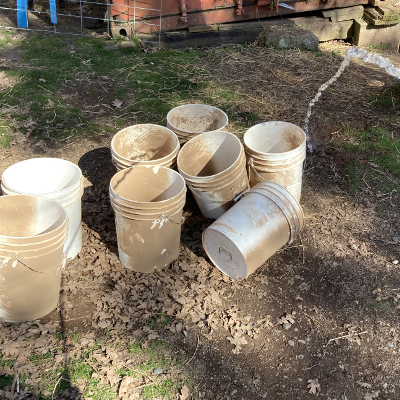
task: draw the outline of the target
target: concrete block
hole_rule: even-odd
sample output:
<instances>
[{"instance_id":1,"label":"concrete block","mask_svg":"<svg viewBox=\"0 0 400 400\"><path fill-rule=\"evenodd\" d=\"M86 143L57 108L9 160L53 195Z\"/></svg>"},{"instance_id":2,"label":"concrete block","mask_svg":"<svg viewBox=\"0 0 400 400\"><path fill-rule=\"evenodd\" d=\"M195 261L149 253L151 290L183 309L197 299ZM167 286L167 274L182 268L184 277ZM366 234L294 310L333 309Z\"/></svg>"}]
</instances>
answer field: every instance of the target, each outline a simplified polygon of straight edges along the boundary
<instances>
[{"instance_id":1,"label":"concrete block","mask_svg":"<svg viewBox=\"0 0 400 400\"><path fill-rule=\"evenodd\" d=\"M326 10L322 11L322 15L326 18L330 18L331 23L332 22L336 22L345 21L362 18L364 11L364 7L362 6L357 6L353 7L349 7L331 10Z\"/></svg>"},{"instance_id":2,"label":"concrete block","mask_svg":"<svg viewBox=\"0 0 400 400\"><path fill-rule=\"evenodd\" d=\"M345 39L353 37L353 20L348 21L332 22L326 18L316 17L301 17L299 18L292 18L291 20L297 25L314 33L318 38L320 42L338 39Z\"/></svg>"},{"instance_id":3,"label":"concrete block","mask_svg":"<svg viewBox=\"0 0 400 400\"><path fill-rule=\"evenodd\" d=\"M131 24L113 24L110 26L111 34L114 38L117 37L125 37L132 38L134 34L133 25Z\"/></svg>"},{"instance_id":4,"label":"concrete block","mask_svg":"<svg viewBox=\"0 0 400 400\"><path fill-rule=\"evenodd\" d=\"M267 27L260 35L258 39L258 44L267 47L284 48L282 49L291 48L297 48L310 50L314 50L318 48L319 42L318 38L311 32L295 25L282 25L278 26L273 26Z\"/></svg>"},{"instance_id":5,"label":"concrete block","mask_svg":"<svg viewBox=\"0 0 400 400\"><path fill-rule=\"evenodd\" d=\"M217 31L218 29L218 25L201 25L197 26L189 27L188 29L190 33L197 32L204 32Z\"/></svg>"},{"instance_id":6,"label":"concrete block","mask_svg":"<svg viewBox=\"0 0 400 400\"><path fill-rule=\"evenodd\" d=\"M354 22L354 45L363 47L371 45L377 45L381 44L389 46L392 50L398 51L399 47L400 37L400 24L389 26L376 26L369 24L365 21L360 19Z\"/></svg>"}]
</instances>

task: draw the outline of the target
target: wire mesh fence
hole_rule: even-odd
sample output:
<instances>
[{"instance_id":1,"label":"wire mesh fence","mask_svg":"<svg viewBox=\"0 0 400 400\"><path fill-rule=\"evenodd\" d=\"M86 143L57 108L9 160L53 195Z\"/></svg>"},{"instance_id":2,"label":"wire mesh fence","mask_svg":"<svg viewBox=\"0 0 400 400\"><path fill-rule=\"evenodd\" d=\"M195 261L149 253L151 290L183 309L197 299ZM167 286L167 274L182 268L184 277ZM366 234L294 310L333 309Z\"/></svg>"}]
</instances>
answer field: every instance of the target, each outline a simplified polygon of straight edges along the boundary
<instances>
[{"instance_id":1,"label":"wire mesh fence","mask_svg":"<svg viewBox=\"0 0 400 400\"><path fill-rule=\"evenodd\" d=\"M159 43L161 32L162 0L98 0L94 1L84 0L1 0L0 9L0 28L9 28L77 35L88 36L96 36L100 35L111 36L126 36L130 37L139 33L149 34L141 37L142 41Z\"/></svg>"}]
</instances>

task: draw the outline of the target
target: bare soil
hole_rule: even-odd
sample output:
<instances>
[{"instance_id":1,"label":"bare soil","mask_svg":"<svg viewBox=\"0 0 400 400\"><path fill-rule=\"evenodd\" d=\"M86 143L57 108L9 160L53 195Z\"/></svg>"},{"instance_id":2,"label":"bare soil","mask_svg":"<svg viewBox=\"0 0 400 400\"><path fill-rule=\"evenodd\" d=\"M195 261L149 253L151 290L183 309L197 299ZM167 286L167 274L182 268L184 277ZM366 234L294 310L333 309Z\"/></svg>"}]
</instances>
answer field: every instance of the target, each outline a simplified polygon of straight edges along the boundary
<instances>
[{"instance_id":1,"label":"bare soil","mask_svg":"<svg viewBox=\"0 0 400 400\"><path fill-rule=\"evenodd\" d=\"M41 321L23 324L1 324L0 352L8 358L18 360L21 374L29 375L28 382L34 388L41 374L41 367L27 360L32 351L44 354L49 350L55 357L46 368L54 368L76 355L83 347L82 339L76 343L66 341L64 348L58 348L51 336L58 332L69 336L81 332L81 338L101 337L107 329L110 345L119 342L126 343L140 337L147 341L160 338L169 343L173 352L185 358L181 373L186 375L191 399L213 400L232 399L310 399L316 395L329 400L400 399L399 375L400 329L399 323L400 273L399 267L400 203L388 196L377 196L376 191L351 193L344 166L350 156L329 145L337 127L353 123L368 125L373 121L387 121L389 117L367 103L365 94L373 79L378 81L376 92L388 79L383 73L364 66L353 65L337 84L323 95L311 126L320 147L318 153L307 158L301 203L306 217L306 225L299 238L289 247L278 252L245 281L232 281L211 264L202 247L201 233L213 222L202 217L190 193L185 207L179 258L163 271L148 275L128 271L119 263L113 213L108 196L108 183L116 170L112 164L109 147L112 135L79 139L62 144L51 142L39 146L33 142L0 151L0 172L19 160L41 156L61 157L77 163L85 175L85 191L82 201L84 244L81 254L66 265L59 307ZM277 54L250 48L241 54L216 51L213 62L206 65L214 79L231 83L246 96L279 109L280 119L301 125L312 89L330 77L337 69L337 64L328 65L323 57L315 80L306 63L302 71L283 53ZM96 373L110 383L119 384L121 379L115 371L130 358L123 347L115 350L112 358L104 348L105 357L96 360ZM172 323L164 327L151 327L145 322L159 313L172 316ZM269 102L265 90L274 79L273 90L280 90L280 102ZM286 76L276 75L273 58L286 64ZM62 398L80 398L85 388L78 386ZM258 84L252 73L265 73L265 85ZM300 52L300 57L315 57ZM399 127L394 127L395 136L399 134ZM34 343L28 338L39 335ZM330 44L332 49L342 45Z\"/></svg>"}]
</instances>

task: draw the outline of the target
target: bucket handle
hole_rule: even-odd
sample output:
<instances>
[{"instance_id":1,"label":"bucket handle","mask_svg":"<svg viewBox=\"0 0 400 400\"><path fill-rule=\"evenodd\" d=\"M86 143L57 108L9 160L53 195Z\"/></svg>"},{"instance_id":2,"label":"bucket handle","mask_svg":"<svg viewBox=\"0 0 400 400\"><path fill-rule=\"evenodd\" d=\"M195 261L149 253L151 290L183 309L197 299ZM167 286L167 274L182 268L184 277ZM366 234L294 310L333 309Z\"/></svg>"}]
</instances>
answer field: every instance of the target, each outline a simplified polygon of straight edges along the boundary
<instances>
[{"instance_id":1,"label":"bucket handle","mask_svg":"<svg viewBox=\"0 0 400 400\"><path fill-rule=\"evenodd\" d=\"M232 199L214 200L216 201L208 200L206 201L213 203L217 203L222 204L227 202L232 201L236 204L240 199L250 188L250 186L246 186L246 187L243 191L239 193ZM194 191L197 189L193 189L189 183L187 181L186 184L194 195L203 200L205 200L205 199Z\"/></svg>"},{"instance_id":2,"label":"bucket handle","mask_svg":"<svg viewBox=\"0 0 400 400\"><path fill-rule=\"evenodd\" d=\"M249 165L248 171L248 175L250 180L250 167L252 168L255 173L262 181L269 182L268 180L264 178L258 173L253 164L252 160L251 158L248 162L248 167ZM289 189L299 184L302 181L299 181L294 184L286 186L284 186L288 189ZM304 159L303 165L302 174L302 176L305 168L306 161Z\"/></svg>"},{"instance_id":3,"label":"bucket handle","mask_svg":"<svg viewBox=\"0 0 400 400\"><path fill-rule=\"evenodd\" d=\"M7 264L10 260L14 260L11 267L15 268L18 264L19 263L21 264L30 270L36 273L45 274L52 274L55 272L46 272L38 271L32 268L28 265L22 261L18 259L17 254L9 252L9 257L7 258L3 258L3 262L2 260L3 265ZM65 268L67 257L65 253L63 253L62 262L59 268L58 268L54 271L58 271L61 269L65 269Z\"/></svg>"}]
</instances>

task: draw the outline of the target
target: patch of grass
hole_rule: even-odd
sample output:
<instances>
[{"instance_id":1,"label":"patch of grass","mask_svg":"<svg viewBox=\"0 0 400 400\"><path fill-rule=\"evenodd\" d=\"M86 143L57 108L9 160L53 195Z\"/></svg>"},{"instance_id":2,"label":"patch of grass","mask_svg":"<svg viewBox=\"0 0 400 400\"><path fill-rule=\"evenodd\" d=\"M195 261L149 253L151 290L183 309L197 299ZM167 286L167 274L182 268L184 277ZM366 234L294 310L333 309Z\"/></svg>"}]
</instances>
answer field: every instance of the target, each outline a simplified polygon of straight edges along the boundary
<instances>
[{"instance_id":1,"label":"patch of grass","mask_svg":"<svg viewBox=\"0 0 400 400\"><path fill-rule=\"evenodd\" d=\"M11 385L13 380L13 376L11 375L3 376L5 375L0 375L0 390L2 390L6 388L7 386Z\"/></svg>"},{"instance_id":2,"label":"patch of grass","mask_svg":"<svg viewBox=\"0 0 400 400\"><path fill-rule=\"evenodd\" d=\"M165 379L162 383L154 385L149 386L145 388L141 396L145 399L154 399L161 396L165 398L170 399L175 398L176 391L173 390L175 385L173 381L169 379Z\"/></svg>"},{"instance_id":3,"label":"patch of grass","mask_svg":"<svg viewBox=\"0 0 400 400\"><path fill-rule=\"evenodd\" d=\"M0 366L2 367L9 366L7 367L12 368L13 366L13 361L9 359L3 359L3 354L0 353Z\"/></svg>"},{"instance_id":4,"label":"patch of grass","mask_svg":"<svg viewBox=\"0 0 400 400\"><path fill-rule=\"evenodd\" d=\"M171 316L163 314L160 314L150 318L146 321L146 325L153 328L161 328L169 325L173 322L173 318Z\"/></svg>"},{"instance_id":5,"label":"patch of grass","mask_svg":"<svg viewBox=\"0 0 400 400\"><path fill-rule=\"evenodd\" d=\"M353 127L346 128L344 132L344 149L352 159L347 165L348 174L351 190L358 191L363 186L367 185L370 187L379 188L380 193L391 193L398 194L397 191L398 186L397 181L400 177L400 138L393 136L391 132L384 126L375 126L363 131Z\"/></svg>"},{"instance_id":6,"label":"patch of grass","mask_svg":"<svg viewBox=\"0 0 400 400\"><path fill-rule=\"evenodd\" d=\"M143 351L142 348L141 342L137 341L134 342L128 345L127 349L130 354L138 354L142 352Z\"/></svg>"},{"instance_id":7,"label":"patch of grass","mask_svg":"<svg viewBox=\"0 0 400 400\"><path fill-rule=\"evenodd\" d=\"M390 46L385 44L374 44L372 45L366 46L366 50L369 51L378 51L376 50L384 51L388 51L390 48Z\"/></svg>"},{"instance_id":8,"label":"patch of grass","mask_svg":"<svg viewBox=\"0 0 400 400\"><path fill-rule=\"evenodd\" d=\"M36 366L37 365L41 362L51 360L53 357L52 353L49 350L45 355L34 354L29 357L29 361L33 362Z\"/></svg>"},{"instance_id":9,"label":"patch of grass","mask_svg":"<svg viewBox=\"0 0 400 400\"><path fill-rule=\"evenodd\" d=\"M372 309L377 312L385 313L389 314L393 312L391 305L389 302L379 301L379 302L375 300L372 305Z\"/></svg>"},{"instance_id":10,"label":"patch of grass","mask_svg":"<svg viewBox=\"0 0 400 400\"><path fill-rule=\"evenodd\" d=\"M66 338L66 336L64 334L60 333L56 333L55 336L59 341L67 339Z\"/></svg>"}]
</instances>

